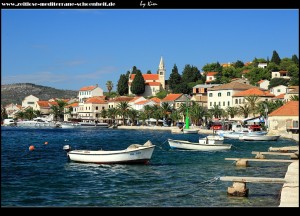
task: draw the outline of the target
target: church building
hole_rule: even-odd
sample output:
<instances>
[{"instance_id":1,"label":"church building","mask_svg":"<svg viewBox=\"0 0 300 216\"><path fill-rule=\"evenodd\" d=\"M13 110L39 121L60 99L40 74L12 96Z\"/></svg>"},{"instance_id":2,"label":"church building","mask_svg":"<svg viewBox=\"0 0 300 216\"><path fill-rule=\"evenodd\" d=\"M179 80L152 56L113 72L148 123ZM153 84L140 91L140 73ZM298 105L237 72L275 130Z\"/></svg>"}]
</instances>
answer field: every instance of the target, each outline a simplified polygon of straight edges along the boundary
<instances>
[{"instance_id":1,"label":"church building","mask_svg":"<svg viewBox=\"0 0 300 216\"><path fill-rule=\"evenodd\" d=\"M140 96L148 97L149 96L155 96L157 92L158 92L166 88L165 83L165 74L166 72L163 59L161 56L160 62L158 68L157 74L142 74L143 77L145 81L145 92L141 95ZM129 95L132 94L131 89L130 91L132 81L134 80L135 74L130 74L128 83Z\"/></svg>"}]
</instances>

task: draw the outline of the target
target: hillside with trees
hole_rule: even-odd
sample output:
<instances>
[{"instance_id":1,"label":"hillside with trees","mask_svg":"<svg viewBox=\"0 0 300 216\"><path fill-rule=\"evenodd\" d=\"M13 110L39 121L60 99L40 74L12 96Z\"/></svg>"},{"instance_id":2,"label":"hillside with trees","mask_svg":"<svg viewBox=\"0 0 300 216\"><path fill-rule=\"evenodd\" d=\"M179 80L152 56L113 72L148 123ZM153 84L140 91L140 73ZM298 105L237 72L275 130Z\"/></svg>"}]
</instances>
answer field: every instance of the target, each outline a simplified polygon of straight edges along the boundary
<instances>
[{"instance_id":1,"label":"hillside with trees","mask_svg":"<svg viewBox=\"0 0 300 216\"><path fill-rule=\"evenodd\" d=\"M77 97L78 93L78 91L70 90L65 90L57 89L50 87L43 86L30 83L17 83L15 84L9 84L1 85L1 105L5 106L11 103L22 105L22 99L23 101L26 96L33 95L41 100L48 100L52 98L58 98L62 99L69 98L73 98Z\"/></svg>"}]
</instances>

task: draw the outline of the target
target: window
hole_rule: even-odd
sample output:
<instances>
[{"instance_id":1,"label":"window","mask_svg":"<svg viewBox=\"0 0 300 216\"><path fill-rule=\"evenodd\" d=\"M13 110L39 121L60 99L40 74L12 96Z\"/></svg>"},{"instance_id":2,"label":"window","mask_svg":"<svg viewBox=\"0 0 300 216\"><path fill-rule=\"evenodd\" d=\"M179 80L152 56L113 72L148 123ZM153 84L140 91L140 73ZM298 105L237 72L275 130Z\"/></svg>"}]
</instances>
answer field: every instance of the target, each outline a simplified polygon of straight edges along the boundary
<instances>
[{"instance_id":1,"label":"window","mask_svg":"<svg viewBox=\"0 0 300 216\"><path fill-rule=\"evenodd\" d=\"M239 104L241 104L241 99L239 99Z\"/></svg>"},{"instance_id":2,"label":"window","mask_svg":"<svg viewBox=\"0 0 300 216\"><path fill-rule=\"evenodd\" d=\"M225 100L223 103L223 106L225 106Z\"/></svg>"},{"instance_id":3,"label":"window","mask_svg":"<svg viewBox=\"0 0 300 216\"><path fill-rule=\"evenodd\" d=\"M96 106L96 110L98 110L98 106Z\"/></svg>"},{"instance_id":4,"label":"window","mask_svg":"<svg viewBox=\"0 0 300 216\"><path fill-rule=\"evenodd\" d=\"M216 105L216 102L214 102L214 105Z\"/></svg>"},{"instance_id":5,"label":"window","mask_svg":"<svg viewBox=\"0 0 300 216\"><path fill-rule=\"evenodd\" d=\"M230 106L230 101L228 101L228 106Z\"/></svg>"},{"instance_id":6,"label":"window","mask_svg":"<svg viewBox=\"0 0 300 216\"><path fill-rule=\"evenodd\" d=\"M293 121L293 128L299 128L299 122L297 121Z\"/></svg>"},{"instance_id":7,"label":"window","mask_svg":"<svg viewBox=\"0 0 300 216\"><path fill-rule=\"evenodd\" d=\"M212 102L210 102L210 106L212 106Z\"/></svg>"},{"instance_id":8,"label":"window","mask_svg":"<svg viewBox=\"0 0 300 216\"><path fill-rule=\"evenodd\" d=\"M218 97L221 97L221 93L218 93Z\"/></svg>"},{"instance_id":9,"label":"window","mask_svg":"<svg viewBox=\"0 0 300 216\"><path fill-rule=\"evenodd\" d=\"M221 106L221 102L219 102L218 105Z\"/></svg>"},{"instance_id":10,"label":"window","mask_svg":"<svg viewBox=\"0 0 300 216\"><path fill-rule=\"evenodd\" d=\"M211 93L209 93L209 97L213 97L213 94Z\"/></svg>"},{"instance_id":11,"label":"window","mask_svg":"<svg viewBox=\"0 0 300 216\"><path fill-rule=\"evenodd\" d=\"M238 104L238 99L235 99L235 104Z\"/></svg>"},{"instance_id":12,"label":"window","mask_svg":"<svg viewBox=\"0 0 300 216\"><path fill-rule=\"evenodd\" d=\"M230 96L230 92L227 92L227 96Z\"/></svg>"},{"instance_id":13,"label":"window","mask_svg":"<svg viewBox=\"0 0 300 216\"><path fill-rule=\"evenodd\" d=\"M277 89L277 92L280 92L280 89Z\"/></svg>"}]
</instances>

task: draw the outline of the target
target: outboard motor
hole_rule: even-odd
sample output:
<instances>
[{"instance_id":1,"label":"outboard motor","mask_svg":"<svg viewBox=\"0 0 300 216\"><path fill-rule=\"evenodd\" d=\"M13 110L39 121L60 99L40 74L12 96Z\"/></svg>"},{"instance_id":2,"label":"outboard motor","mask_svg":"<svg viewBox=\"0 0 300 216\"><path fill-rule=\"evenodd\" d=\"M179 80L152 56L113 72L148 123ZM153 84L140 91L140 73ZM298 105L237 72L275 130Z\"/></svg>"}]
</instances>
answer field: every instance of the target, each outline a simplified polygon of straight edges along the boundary
<instances>
[{"instance_id":1,"label":"outboard motor","mask_svg":"<svg viewBox=\"0 0 300 216\"><path fill-rule=\"evenodd\" d=\"M65 145L64 147L63 145L63 150L67 152L67 153L72 150L71 149L70 145Z\"/></svg>"}]
</instances>

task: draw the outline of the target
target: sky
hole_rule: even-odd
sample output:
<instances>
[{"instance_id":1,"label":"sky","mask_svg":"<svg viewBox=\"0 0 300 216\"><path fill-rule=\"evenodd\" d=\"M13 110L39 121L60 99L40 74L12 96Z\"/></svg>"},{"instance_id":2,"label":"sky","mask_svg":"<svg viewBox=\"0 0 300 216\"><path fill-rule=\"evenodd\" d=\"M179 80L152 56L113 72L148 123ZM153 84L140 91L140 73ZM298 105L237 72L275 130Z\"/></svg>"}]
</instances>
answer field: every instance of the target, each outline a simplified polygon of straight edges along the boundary
<instances>
[{"instance_id":1,"label":"sky","mask_svg":"<svg viewBox=\"0 0 300 216\"><path fill-rule=\"evenodd\" d=\"M204 65L217 62L224 63L240 61L247 62L251 61L255 58L271 59L274 49L279 54L280 58L291 58L295 53L299 58L299 10L295 9L153 9L30 9L20 10L4 9L1 13L1 84L29 83L69 90L78 90L83 87L97 84L106 92L106 81L112 81L114 86L112 91L116 91L117 83L121 74L125 74L135 66L145 74L149 69L152 73L157 73L160 58L163 57L166 69L166 79L168 79L175 64L177 65L180 75L187 64L197 67L201 72Z\"/></svg>"}]
</instances>

